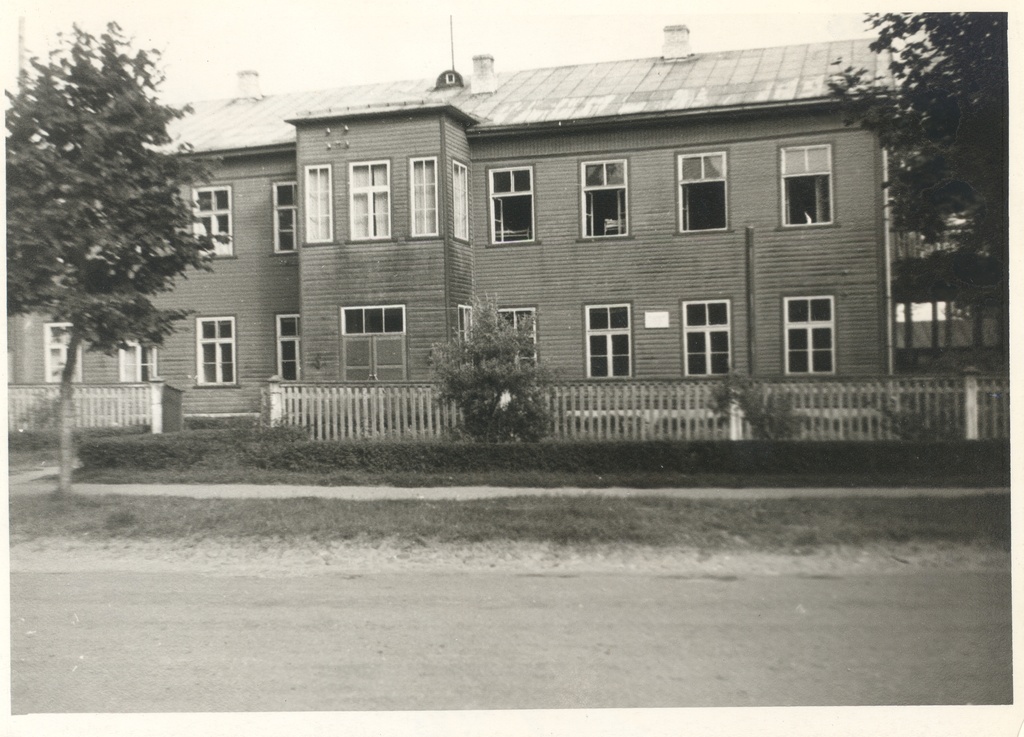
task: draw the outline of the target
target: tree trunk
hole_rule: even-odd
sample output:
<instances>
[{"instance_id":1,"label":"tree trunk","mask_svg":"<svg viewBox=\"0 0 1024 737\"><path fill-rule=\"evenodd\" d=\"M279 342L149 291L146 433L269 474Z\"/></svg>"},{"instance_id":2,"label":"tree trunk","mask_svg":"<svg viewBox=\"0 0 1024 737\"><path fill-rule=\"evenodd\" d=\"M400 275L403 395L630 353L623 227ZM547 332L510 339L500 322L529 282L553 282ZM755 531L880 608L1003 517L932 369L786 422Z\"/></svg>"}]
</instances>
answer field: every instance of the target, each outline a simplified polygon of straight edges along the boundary
<instances>
[{"instance_id":1,"label":"tree trunk","mask_svg":"<svg viewBox=\"0 0 1024 737\"><path fill-rule=\"evenodd\" d=\"M75 452L73 430L75 422L73 379L78 358L78 348L81 343L81 336L72 328L64 367L62 371L58 405L59 427L59 446L60 466L56 494L66 494L72 491L72 475L75 459Z\"/></svg>"}]
</instances>

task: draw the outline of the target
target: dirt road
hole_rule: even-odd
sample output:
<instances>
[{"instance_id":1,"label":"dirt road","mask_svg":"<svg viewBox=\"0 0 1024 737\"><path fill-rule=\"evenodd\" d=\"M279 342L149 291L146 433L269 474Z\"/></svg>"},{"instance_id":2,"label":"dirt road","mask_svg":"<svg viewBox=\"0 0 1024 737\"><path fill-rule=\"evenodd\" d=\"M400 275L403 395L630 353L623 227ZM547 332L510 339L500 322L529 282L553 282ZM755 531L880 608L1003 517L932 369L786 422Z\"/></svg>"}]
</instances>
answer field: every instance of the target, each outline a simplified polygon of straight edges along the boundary
<instances>
[{"instance_id":1,"label":"dirt road","mask_svg":"<svg viewBox=\"0 0 1024 737\"><path fill-rule=\"evenodd\" d=\"M445 550L216 546L172 550L142 543L109 546L51 541L16 544L12 552L12 693L14 713L46 712L375 710L516 708L1008 703L1011 699L1009 562L1001 554L952 550L833 551L815 556L705 556L634 549L570 552L542 548Z\"/></svg>"}]
</instances>

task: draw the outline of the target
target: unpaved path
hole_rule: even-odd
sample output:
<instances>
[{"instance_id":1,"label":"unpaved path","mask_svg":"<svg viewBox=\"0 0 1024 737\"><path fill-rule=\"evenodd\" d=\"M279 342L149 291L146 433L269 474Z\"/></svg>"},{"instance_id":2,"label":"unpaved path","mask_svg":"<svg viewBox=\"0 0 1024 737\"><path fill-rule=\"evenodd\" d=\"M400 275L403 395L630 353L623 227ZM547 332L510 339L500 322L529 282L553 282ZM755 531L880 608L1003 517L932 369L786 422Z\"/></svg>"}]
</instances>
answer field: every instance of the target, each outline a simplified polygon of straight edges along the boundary
<instances>
[{"instance_id":1,"label":"unpaved path","mask_svg":"<svg viewBox=\"0 0 1024 737\"><path fill-rule=\"evenodd\" d=\"M636 555L611 556L619 570L595 570L594 558L527 561L526 555L481 571L482 558L463 569L411 554L375 571L383 558L329 563L234 559L222 548L219 561L168 569L169 558L87 571L97 551L73 546L59 553L81 569L70 572L29 572L22 555L12 577L12 700L14 712L327 711L390 710L1008 703L1012 697L1010 643L1010 572L896 562L900 572L821 572L825 557L811 556L815 572L798 572L796 561L770 573L739 571L726 560L664 559L635 571ZM36 550L51 568L58 568L57 552Z\"/></svg>"}]
</instances>

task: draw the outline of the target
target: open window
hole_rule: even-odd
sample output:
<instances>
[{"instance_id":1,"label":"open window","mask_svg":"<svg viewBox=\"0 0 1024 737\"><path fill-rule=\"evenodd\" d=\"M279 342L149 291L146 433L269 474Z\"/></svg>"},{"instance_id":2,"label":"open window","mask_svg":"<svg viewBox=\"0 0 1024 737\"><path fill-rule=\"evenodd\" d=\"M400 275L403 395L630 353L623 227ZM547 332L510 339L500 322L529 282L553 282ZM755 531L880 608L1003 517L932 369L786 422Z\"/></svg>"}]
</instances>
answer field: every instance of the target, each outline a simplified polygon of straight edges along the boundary
<instances>
[{"instance_id":1,"label":"open window","mask_svg":"<svg viewBox=\"0 0 1024 737\"><path fill-rule=\"evenodd\" d=\"M582 187L584 215L583 232L586 237L599 237L623 235L628 234L627 219L627 195L626 160L615 161L582 163Z\"/></svg>"},{"instance_id":2,"label":"open window","mask_svg":"<svg viewBox=\"0 0 1024 737\"><path fill-rule=\"evenodd\" d=\"M726 153L717 152L678 156L678 172L680 188L680 230L684 232L725 229L727 225L726 182Z\"/></svg>"},{"instance_id":3,"label":"open window","mask_svg":"<svg viewBox=\"0 0 1024 737\"><path fill-rule=\"evenodd\" d=\"M831 186L831 145L826 145L782 148L782 171L784 224L789 226L832 223Z\"/></svg>"},{"instance_id":4,"label":"open window","mask_svg":"<svg viewBox=\"0 0 1024 737\"><path fill-rule=\"evenodd\" d=\"M512 169L494 170L490 172L491 196L492 244L530 241L534 239L534 226L532 169L528 167Z\"/></svg>"}]
</instances>

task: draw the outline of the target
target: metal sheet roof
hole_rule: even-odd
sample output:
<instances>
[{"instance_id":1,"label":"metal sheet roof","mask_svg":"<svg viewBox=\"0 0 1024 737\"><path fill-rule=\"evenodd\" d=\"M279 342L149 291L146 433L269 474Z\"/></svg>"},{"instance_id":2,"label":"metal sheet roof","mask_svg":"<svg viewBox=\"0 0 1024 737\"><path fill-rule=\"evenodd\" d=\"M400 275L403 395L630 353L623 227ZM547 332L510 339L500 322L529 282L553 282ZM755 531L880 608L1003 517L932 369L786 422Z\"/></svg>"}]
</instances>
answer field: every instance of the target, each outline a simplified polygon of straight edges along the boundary
<instances>
[{"instance_id":1,"label":"metal sheet roof","mask_svg":"<svg viewBox=\"0 0 1024 737\"><path fill-rule=\"evenodd\" d=\"M286 120L321 119L326 115L344 116L453 106L479 122L471 127L479 130L601 118L691 112L720 108L795 103L828 97L827 78L848 66L868 69L873 75L887 77L886 58L870 51L867 39L692 55L681 59L652 58L557 67L498 74L495 93L473 94L471 78L464 89L434 90L434 78L275 95L256 100L230 99L192 103L194 113L174 123L172 131L177 140L190 143L198 151L230 150L294 143L296 129Z\"/></svg>"}]
</instances>

